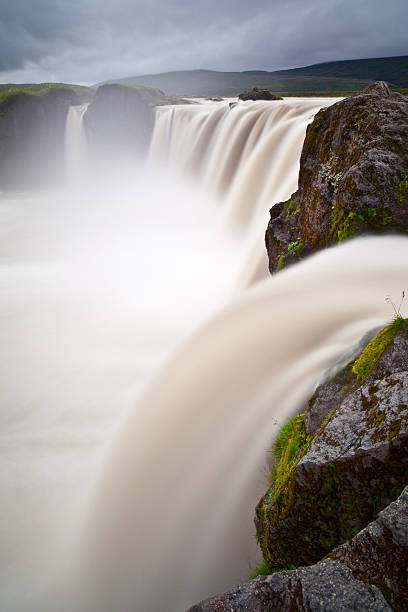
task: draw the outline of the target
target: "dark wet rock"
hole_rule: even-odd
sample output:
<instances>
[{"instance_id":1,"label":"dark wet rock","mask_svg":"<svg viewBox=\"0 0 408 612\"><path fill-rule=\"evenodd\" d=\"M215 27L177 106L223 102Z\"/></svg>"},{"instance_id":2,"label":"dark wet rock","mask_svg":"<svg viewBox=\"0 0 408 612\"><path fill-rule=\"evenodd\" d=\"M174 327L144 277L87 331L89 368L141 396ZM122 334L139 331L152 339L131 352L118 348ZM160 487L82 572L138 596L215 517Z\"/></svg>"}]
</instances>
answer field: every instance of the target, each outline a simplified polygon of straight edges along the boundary
<instances>
[{"instance_id":1,"label":"dark wet rock","mask_svg":"<svg viewBox=\"0 0 408 612\"><path fill-rule=\"evenodd\" d=\"M70 105L83 103L86 97L78 95L73 89L61 87L57 89L53 89L42 95L34 95L22 91L11 94L0 103L0 188L7 189L29 189L57 184L63 179L65 172L65 127L68 110Z\"/></svg>"},{"instance_id":2,"label":"dark wet rock","mask_svg":"<svg viewBox=\"0 0 408 612\"><path fill-rule=\"evenodd\" d=\"M91 158L98 156L109 157L113 156L117 159L145 154L149 145L154 123L154 107L164 94L159 90L141 86L135 87L113 84L107 84L99 87L93 100L84 116L84 121Z\"/></svg>"},{"instance_id":3,"label":"dark wet rock","mask_svg":"<svg viewBox=\"0 0 408 612\"><path fill-rule=\"evenodd\" d=\"M398 499L382 511L376 519L349 541L338 548L321 561L312 566L299 568L295 570L278 572L268 576L262 576L236 587L230 591L210 598L192 607L188 612L239 612L247 611L256 612L283 611L333 612L369 610L382 611L389 610L404 611L408 609L408 487L406 487Z\"/></svg>"},{"instance_id":4,"label":"dark wet rock","mask_svg":"<svg viewBox=\"0 0 408 612\"><path fill-rule=\"evenodd\" d=\"M279 610L284 611L319 611L332 612L354 610L393 610L402 611L408 609L408 486L396 501L392 503L379 514L377 518L352 539L338 548L325 559L312 566L299 568L295 570L278 572L269 576L259 577L235 588L228 592L208 599L192 607L189 612L234 612L242 611L263 612Z\"/></svg>"},{"instance_id":5,"label":"dark wet rock","mask_svg":"<svg viewBox=\"0 0 408 612\"><path fill-rule=\"evenodd\" d=\"M379 82L358 93L318 112L313 121L308 127L300 161L299 188L288 201L276 204L271 210L271 216L266 233L266 243L269 259L269 268L272 273L314 252L352 237L366 233L408 232L408 97L390 91L385 83Z\"/></svg>"},{"instance_id":6,"label":"dark wet rock","mask_svg":"<svg viewBox=\"0 0 408 612\"><path fill-rule=\"evenodd\" d=\"M282 100L282 98L278 97L268 90L264 89L260 89L256 87L252 89L244 92L238 95L239 99L244 101L249 100Z\"/></svg>"},{"instance_id":7,"label":"dark wet rock","mask_svg":"<svg viewBox=\"0 0 408 612\"><path fill-rule=\"evenodd\" d=\"M328 612L363 611L381 612L392 609L388 604L380 590L376 587L354 578L351 570L339 561L328 559L311 566L291 571L284 571L267 576L263 576L239 586L229 592L206 600L192 607L188 612L272 612L276 611L285 612L303 611L312 612Z\"/></svg>"},{"instance_id":8,"label":"dark wet rock","mask_svg":"<svg viewBox=\"0 0 408 612\"><path fill-rule=\"evenodd\" d=\"M371 523L350 541L340 547L328 556L331 558L338 560L352 570L353 578L378 587L382 592L394 610L408 610L408 486L398 499L381 512L375 521Z\"/></svg>"},{"instance_id":9,"label":"dark wet rock","mask_svg":"<svg viewBox=\"0 0 408 612\"><path fill-rule=\"evenodd\" d=\"M313 564L363 529L379 512L396 499L408 481L408 325L401 319L380 331L357 359L318 389L310 401L307 412L293 419L289 432L287 446L276 466L272 485L258 505L256 512L257 533L266 563L272 570Z\"/></svg>"}]
</instances>

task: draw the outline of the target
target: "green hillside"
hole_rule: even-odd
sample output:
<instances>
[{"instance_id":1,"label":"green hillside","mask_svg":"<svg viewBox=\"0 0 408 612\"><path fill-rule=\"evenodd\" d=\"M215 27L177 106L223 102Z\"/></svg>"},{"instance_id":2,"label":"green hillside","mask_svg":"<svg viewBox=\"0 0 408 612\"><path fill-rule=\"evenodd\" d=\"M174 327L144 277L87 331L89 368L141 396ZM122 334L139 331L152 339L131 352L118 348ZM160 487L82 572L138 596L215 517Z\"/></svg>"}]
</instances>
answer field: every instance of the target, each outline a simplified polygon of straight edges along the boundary
<instances>
[{"instance_id":1,"label":"green hillside","mask_svg":"<svg viewBox=\"0 0 408 612\"><path fill-rule=\"evenodd\" d=\"M306 93L318 92L324 94L332 94L357 91L377 80L386 80L392 87L399 88L408 87L408 56L401 57L352 60L325 63L307 67L273 72L263 71L226 72L204 70L176 71L152 75L145 75L107 81L111 82L146 85L164 90L168 95L195 96L234 96L243 91L253 87L265 88L277 93Z\"/></svg>"}]
</instances>

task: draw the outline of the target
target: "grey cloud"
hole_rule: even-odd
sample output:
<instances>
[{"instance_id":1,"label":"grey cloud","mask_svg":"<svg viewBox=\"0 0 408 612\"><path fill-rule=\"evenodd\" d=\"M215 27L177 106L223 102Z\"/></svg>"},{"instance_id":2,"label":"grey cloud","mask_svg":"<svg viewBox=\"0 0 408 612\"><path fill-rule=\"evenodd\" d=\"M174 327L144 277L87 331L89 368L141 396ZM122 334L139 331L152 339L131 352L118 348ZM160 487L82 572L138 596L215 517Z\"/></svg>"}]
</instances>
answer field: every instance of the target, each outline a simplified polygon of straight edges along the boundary
<instances>
[{"instance_id":1,"label":"grey cloud","mask_svg":"<svg viewBox=\"0 0 408 612\"><path fill-rule=\"evenodd\" d=\"M0 0L0 81L60 80L92 83L104 79L129 75L200 67L222 70L277 69L339 59L407 54L405 23L408 11L406 0L389 0L386 4L376 0L254 0L208 0L194 3L189 0L119 0L115 3L98 0L16 0L12 3Z\"/></svg>"}]
</instances>

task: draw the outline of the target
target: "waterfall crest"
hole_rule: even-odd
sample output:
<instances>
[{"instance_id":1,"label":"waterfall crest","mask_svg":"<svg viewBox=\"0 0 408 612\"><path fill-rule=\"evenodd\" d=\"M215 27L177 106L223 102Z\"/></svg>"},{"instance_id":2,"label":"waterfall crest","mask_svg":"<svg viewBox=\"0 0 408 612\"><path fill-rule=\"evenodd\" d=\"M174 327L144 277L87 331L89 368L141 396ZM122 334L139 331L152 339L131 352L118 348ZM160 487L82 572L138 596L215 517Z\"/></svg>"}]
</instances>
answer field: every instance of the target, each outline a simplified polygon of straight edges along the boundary
<instances>
[{"instance_id":1,"label":"waterfall crest","mask_svg":"<svg viewBox=\"0 0 408 612\"><path fill-rule=\"evenodd\" d=\"M184 175L195 179L202 188L219 198L224 206L224 232L238 235L246 252L246 263L240 274L240 285L244 286L269 275L263 237L269 216L269 210L275 203L286 200L296 190L299 170L299 160L307 126L321 107L333 104L337 99L303 99L291 98L280 101L240 102L231 109L228 103L214 104L210 103L158 109L150 150L150 159L155 162L165 162Z\"/></svg>"}]
</instances>

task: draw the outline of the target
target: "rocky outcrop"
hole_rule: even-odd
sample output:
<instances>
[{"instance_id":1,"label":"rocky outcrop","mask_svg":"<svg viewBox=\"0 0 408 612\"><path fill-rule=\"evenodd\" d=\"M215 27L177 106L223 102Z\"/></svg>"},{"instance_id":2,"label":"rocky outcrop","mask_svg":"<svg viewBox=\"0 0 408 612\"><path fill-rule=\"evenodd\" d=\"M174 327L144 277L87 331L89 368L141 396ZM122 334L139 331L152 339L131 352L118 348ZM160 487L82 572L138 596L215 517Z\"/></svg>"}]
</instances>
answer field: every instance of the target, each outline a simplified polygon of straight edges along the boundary
<instances>
[{"instance_id":1,"label":"rocky outcrop","mask_svg":"<svg viewBox=\"0 0 408 612\"><path fill-rule=\"evenodd\" d=\"M408 486L396 501L392 503L378 515L377 519L371 523L350 541L340 547L327 557L338 560L352 571L353 577L368 584L377 586L382 592L394 610L408 610Z\"/></svg>"},{"instance_id":2,"label":"rocky outcrop","mask_svg":"<svg viewBox=\"0 0 408 612\"><path fill-rule=\"evenodd\" d=\"M0 104L0 189L25 189L58 183L63 178L65 171L65 151L64 147L66 116L70 105L83 103L87 96L79 96L71 87L58 87L40 95L33 95L28 92L20 91L5 96Z\"/></svg>"},{"instance_id":3,"label":"rocky outcrop","mask_svg":"<svg viewBox=\"0 0 408 612\"><path fill-rule=\"evenodd\" d=\"M318 112L307 130L300 162L299 188L288 201L276 204L270 211L271 216L266 233L266 243L269 259L269 268L272 273L318 250L363 233L408 232L408 97L391 91L385 83L379 82L358 93Z\"/></svg>"},{"instance_id":4,"label":"rocky outcrop","mask_svg":"<svg viewBox=\"0 0 408 612\"><path fill-rule=\"evenodd\" d=\"M256 513L257 534L267 565L273 569L313 564L336 547L350 539L368 524L376 515L396 498L408 481L408 326L403 319L399 318L377 334L360 355L332 380L319 387L310 401L306 413L296 417L283 429L284 441L277 439L279 450L271 486L258 505Z\"/></svg>"},{"instance_id":5,"label":"rocky outcrop","mask_svg":"<svg viewBox=\"0 0 408 612\"><path fill-rule=\"evenodd\" d=\"M337 549L325 559L312 566L299 568L295 570L278 572L268 576L262 576L241 585L228 592L206 600L192 607L188 612L240 612L246 610L254 612L272 612L278 610L282 612L306 611L311 612L340 612L360 610L374 611L397 610L408 610L408 486L397 500L380 513L376 519L351 540Z\"/></svg>"},{"instance_id":6,"label":"rocky outcrop","mask_svg":"<svg viewBox=\"0 0 408 612\"><path fill-rule=\"evenodd\" d=\"M252 90L246 91L238 95L239 99L244 101L249 100L282 100L282 98L278 97L268 90L264 89L260 89L255 86Z\"/></svg>"},{"instance_id":7,"label":"rocky outcrop","mask_svg":"<svg viewBox=\"0 0 408 612\"><path fill-rule=\"evenodd\" d=\"M113 155L117 158L145 154L151 137L154 121L154 113L153 106L165 95L159 90L142 86L136 87L112 84L107 84L99 87L93 100L84 116L84 120L90 152L92 157L96 155L109 156Z\"/></svg>"},{"instance_id":8,"label":"rocky outcrop","mask_svg":"<svg viewBox=\"0 0 408 612\"><path fill-rule=\"evenodd\" d=\"M305 413L291 419L282 429L275 442L276 464L271 475L271 486L258 505L256 513L257 534L270 576L260 576L225 593L208 599L192 607L189 612L292 611L408 610L408 451L408 323L398 316L392 323L379 332L350 364L316 390Z\"/></svg>"}]
</instances>

